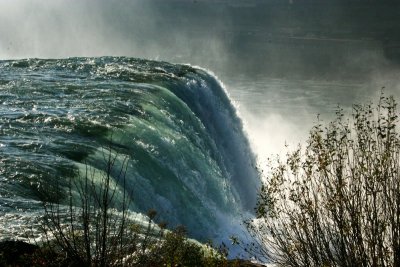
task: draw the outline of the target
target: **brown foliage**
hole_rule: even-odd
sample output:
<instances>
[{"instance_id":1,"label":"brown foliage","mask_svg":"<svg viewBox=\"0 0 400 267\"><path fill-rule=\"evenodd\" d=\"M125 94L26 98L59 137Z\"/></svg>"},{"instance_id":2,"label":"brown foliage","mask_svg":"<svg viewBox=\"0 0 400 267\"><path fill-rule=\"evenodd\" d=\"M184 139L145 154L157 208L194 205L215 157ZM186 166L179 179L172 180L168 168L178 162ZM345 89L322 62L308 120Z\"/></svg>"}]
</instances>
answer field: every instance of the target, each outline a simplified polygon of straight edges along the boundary
<instances>
[{"instance_id":1,"label":"brown foliage","mask_svg":"<svg viewBox=\"0 0 400 267\"><path fill-rule=\"evenodd\" d=\"M337 111L337 119L324 128L320 123L312 129L305 149L300 148L289 154L285 162L278 161L277 166L271 168L267 181L261 188L257 210L258 219L246 222L251 234L257 237L260 242L247 249L254 255L264 260L269 259L281 266L400 266L400 140L396 128L398 117L394 98L382 96L376 110L370 105L365 106L355 105L352 120L345 120L342 109Z\"/></svg>"}]
</instances>

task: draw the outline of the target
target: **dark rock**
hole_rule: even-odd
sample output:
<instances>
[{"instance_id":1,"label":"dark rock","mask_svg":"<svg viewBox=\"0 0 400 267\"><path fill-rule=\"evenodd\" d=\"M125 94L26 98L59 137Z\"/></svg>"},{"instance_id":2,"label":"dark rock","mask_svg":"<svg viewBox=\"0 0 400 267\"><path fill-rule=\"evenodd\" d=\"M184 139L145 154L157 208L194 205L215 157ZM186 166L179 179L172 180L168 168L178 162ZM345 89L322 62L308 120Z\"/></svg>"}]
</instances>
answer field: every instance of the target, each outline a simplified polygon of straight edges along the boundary
<instances>
[{"instance_id":1,"label":"dark rock","mask_svg":"<svg viewBox=\"0 0 400 267\"><path fill-rule=\"evenodd\" d=\"M23 241L12 241L8 240L10 241L4 241L0 242L0 265L14 265L19 263L22 258L33 254L39 247L35 245L27 243Z\"/></svg>"}]
</instances>

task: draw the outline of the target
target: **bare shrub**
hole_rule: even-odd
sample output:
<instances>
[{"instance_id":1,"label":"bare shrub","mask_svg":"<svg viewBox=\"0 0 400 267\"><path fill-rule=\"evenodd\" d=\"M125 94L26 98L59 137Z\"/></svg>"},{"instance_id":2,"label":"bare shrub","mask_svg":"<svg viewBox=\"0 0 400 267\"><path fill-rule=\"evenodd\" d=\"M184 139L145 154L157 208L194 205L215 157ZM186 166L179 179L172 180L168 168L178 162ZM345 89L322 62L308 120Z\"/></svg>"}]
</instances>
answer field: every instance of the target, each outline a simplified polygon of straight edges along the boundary
<instances>
[{"instance_id":1,"label":"bare shrub","mask_svg":"<svg viewBox=\"0 0 400 267\"><path fill-rule=\"evenodd\" d=\"M156 210L148 210L147 215L147 221L136 222L130 215L129 207L132 196L126 192L126 185L127 159L118 160L119 155L113 152L111 145L103 151L104 171L95 170L86 164L84 175L78 179L70 179L67 188L68 201L62 205L58 203L45 203L45 214L42 229L47 241L42 245L40 251L31 258L40 263L32 266L165 266L223 266L226 262L226 255L211 247L205 246L187 238L185 227L179 227L172 231L166 229L167 224L163 222L156 225L154 221L157 215Z\"/></svg>"},{"instance_id":2,"label":"bare shrub","mask_svg":"<svg viewBox=\"0 0 400 267\"><path fill-rule=\"evenodd\" d=\"M400 141L396 126L398 122L398 115L393 97L382 96L376 109L369 105L355 105L352 120L345 120L342 110L337 110L337 119L325 127L320 123L311 130L307 145L304 149L299 148L288 155L285 161L279 160L271 170L261 189L257 206L257 219L246 222L250 232L259 242L247 248L251 254L262 260L270 260L280 266L400 266Z\"/></svg>"},{"instance_id":3,"label":"bare shrub","mask_svg":"<svg viewBox=\"0 0 400 267\"><path fill-rule=\"evenodd\" d=\"M70 178L68 188L68 203L62 205L58 203L45 203L45 215L42 229L47 237L47 248L52 247L58 252L62 251L65 255L65 261L84 266L121 266L125 256L136 252L139 239L139 228L134 226L133 222L129 219L129 207L131 196L125 191L127 163L126 156L118 166L118 153L113 153L111 145L103 151L104 171L99 171L86 165L84 175L78 179Z\"/></svg>"}]
</instances>

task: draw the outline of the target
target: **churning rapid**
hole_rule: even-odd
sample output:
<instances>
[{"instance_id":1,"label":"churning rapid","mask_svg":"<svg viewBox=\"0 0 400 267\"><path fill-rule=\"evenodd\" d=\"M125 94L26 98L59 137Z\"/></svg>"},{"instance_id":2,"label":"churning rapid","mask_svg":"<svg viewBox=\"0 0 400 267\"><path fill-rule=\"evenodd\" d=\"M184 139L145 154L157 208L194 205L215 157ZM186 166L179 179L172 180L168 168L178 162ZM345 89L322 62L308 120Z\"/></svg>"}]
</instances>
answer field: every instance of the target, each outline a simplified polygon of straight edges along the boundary
<instances>
[{"instance_id":1,"label":"churning rapid","mask_svg":"<svg viewBox=\"0 0 400 267\"><path fill-rule=\"evenodd\" d=\"M30 215L41 207L40 200L61 201L66 197L58 189L70 178L79 176L86 166L102 171L105 147L111 146L111 151L121 160L128 158L125 189L132 193L132 210L143 213L153 208L159 213L159 220L166 220L170 226L181 224L187 226L190 236L201 239L213 238L235 218L253 210L259 181L255 165L255 160L243 131L241 121L222 86L215 77L201 69L188 66L128 58L104 57L100 58L73 58L62 60L45 60L37 59L0 61L0 207L1 227L0 238L6 235L8 225L24 216L27 211Z\"/></svg>"}]
</instances>

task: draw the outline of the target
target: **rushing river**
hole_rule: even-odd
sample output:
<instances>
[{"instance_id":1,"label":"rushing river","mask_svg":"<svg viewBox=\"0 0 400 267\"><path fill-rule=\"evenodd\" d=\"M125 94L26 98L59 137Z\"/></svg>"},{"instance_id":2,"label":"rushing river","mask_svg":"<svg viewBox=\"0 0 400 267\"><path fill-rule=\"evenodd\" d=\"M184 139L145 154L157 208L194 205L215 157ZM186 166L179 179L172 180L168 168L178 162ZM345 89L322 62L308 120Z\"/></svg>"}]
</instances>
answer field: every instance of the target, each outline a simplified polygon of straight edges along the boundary
<instances>
[{"instance_id":1,"label":"rushing river","mask_svg":"<svg viewBox=\"0 0 400 267\"><path fill-rule=\"evenodd\" d=\"M172 226L182 224L188 228L190 236L203 240L217 239L239 225L243 217L253 211L259 182L255 159L243 130L242 123L223 86L213 75L201 69L188 66L119 57L73 58L62 60L43 60L37 59L0 61L0 189L1 237L13 237L24 232L17 228L41 210L41 201L64 202L67 179L80 179L88 166L99 173L104 172L104 158L106 151L116 157L120 167L127 158L126 182L122 183L118 178L118 168L112 172L120 192L130 192L132 199L130 210L140 213L153 209L157 211L159 220L167 221Z\"/></svg>"}]
</instances>

